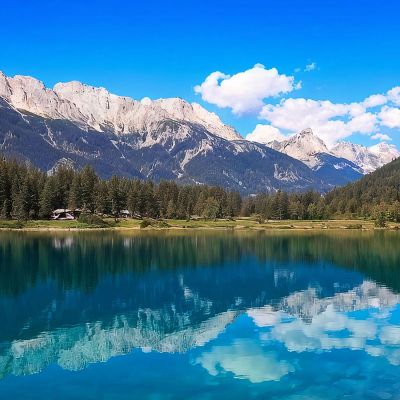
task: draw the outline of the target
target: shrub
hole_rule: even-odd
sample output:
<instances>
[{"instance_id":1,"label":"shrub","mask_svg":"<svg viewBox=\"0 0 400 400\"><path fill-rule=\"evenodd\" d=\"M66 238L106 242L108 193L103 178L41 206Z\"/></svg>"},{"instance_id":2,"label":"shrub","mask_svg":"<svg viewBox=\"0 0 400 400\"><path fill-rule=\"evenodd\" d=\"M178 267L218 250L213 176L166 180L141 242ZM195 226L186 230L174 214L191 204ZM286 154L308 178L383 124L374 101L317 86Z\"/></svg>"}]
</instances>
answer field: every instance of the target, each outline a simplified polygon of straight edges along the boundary
<instances>
[{"instance_id":1,"label":"shrub","mask_svg":"<svg viewBox=\"0 0 400 400\"><path fill-rule=\"evenodd\" d=\"M382 228L386 227L386 218L384 213L382 211L377 217L375 221L375 227Z\"/></svg>"},{"instance_id":2,"label":"shrub","mask_svg":"<svg viewBox=\"0 0 400 400\"><path fill-rule=\"evenodd\" d=\"M362 229L363 225L362 227L362 224L351 224L347 226L346 225L346 229Z\"/></svg>"},{"instance_id":3,"label":"shrub","mask_svg":"<svg viewBox=\"0 0 400 400\"><path fill-rule=\"evenodd\" d=\"M146 218L140 223L140 227L141 229L149 227L162 228L166 228L170 227L170 225L164 221L158 221Z\"/></svg>"},{"instance_id":4,"label":"shrub","mask_svg":"<svg viewBox=\"0 0 400 400\"><path fill-rule=\"evenodd\" d=\"M142 229L147 227L152 226L152 224L151 220L147 219L143 219L143 220L140 224L140 228Z\"/></svg>"},{"instance_id":5,"label":"shrub","mask_svg":"<svg viewBox=\"0 0 400 400\"><path fill-rule=\"evenodd\" d=\"M252 216L255 221L259 224L261 224L265 223L265 221L264 217L260 214L255 214Z\"/></svg>"},{"instance_id":6,"label":"shrub","mask_svg":"<svg viewBox=\"0 0 400 400\"><path fill-rule=\"evenodd\" d=\"M95 214L83 213L79 216L78 220L79 222L98 227L104 227L108 225L101 217Z\"/></svg>"}]
</instances>

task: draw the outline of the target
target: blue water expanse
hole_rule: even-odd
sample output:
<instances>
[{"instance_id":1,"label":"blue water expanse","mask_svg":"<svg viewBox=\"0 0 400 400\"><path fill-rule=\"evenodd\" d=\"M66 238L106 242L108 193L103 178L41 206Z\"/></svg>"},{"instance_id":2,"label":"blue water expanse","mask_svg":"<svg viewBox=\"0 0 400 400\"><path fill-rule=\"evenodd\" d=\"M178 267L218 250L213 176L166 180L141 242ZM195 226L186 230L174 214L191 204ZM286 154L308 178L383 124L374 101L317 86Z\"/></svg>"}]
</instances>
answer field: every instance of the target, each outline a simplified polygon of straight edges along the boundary
<instances>
[{"instance_id":1,"label":"blue water expanse","mask_svg":"<svg viewBox=\"0 0 400 400\"><path fill-rule=\"evenodd\" d=\"M400 234L396 232L283 232L279 233L167 232L127 234L102 232L57 234L0 233L0 399L343 399L400 399Z\"/></svg>"}]
</instances>

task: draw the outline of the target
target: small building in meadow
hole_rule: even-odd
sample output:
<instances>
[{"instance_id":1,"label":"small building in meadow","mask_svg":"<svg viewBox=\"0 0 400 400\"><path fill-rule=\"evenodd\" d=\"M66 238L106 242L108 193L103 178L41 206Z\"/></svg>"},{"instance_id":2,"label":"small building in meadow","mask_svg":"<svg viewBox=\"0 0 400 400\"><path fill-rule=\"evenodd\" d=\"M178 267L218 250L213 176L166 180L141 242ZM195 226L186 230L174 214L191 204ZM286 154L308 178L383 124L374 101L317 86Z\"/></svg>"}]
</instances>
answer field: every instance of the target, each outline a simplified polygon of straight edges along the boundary
<instances>
[{"instance_id":1,"label":"small building in meadow","mask_svg":"<svg viewBox=\"0 0 400 400\"><path fill-rule=\"evenodd\" d=\"M53 211L51 217L52 220L73 220L76 218L75 215L74 211L67 209L57 209Z\"/></svg>"},{"instance_id":2,"label":"small building in meadow","mask_svg":"<svg viewBox=\"0 0 400 400\"><path fill-rule=\"evenodd\" d=\"M122 209L119 213L119 217L122 218L130 218L131 216L131 214L129 210L125 209L123 211Z\"/></svg>"}]
</instances>

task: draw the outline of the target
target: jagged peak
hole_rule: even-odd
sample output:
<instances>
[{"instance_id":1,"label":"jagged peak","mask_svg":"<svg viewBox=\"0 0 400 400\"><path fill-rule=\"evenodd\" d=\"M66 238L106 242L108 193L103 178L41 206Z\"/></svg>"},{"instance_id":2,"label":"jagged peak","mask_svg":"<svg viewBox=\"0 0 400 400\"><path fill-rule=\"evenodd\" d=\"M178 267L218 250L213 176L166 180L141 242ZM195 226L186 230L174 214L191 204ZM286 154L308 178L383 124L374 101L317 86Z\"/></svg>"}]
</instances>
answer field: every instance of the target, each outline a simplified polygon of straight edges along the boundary
<instances>
[{"instance_id":1,"label":"jagged peak","mask_svg":"<svg viewBox=\"0 0 400 400\"><path fill-rule=\"evenodd\" d=\"M114 96L119 98L128 99L125 97L116 95L109 92L106 88L102 87L97 87L83 83L76 80L66 82L60 82L54 85L53 91L59 94L71 93L72 92L78 94L87 94L100 95L108 97Z\"/></svg>"},{"instance_id":2,"label":"jagged peak","mask_svg":"<svg viewBox=\"0 0 400 400\"><path fill-rule=\"evenodd\" d=\"M347 141L339 141L341 142L337 142L332 148L332 152L346 149L350 149L354 151L368 151L369 149L365 146L360 144L354 143Z\"/></svg>"},{"instance_id":3,"label":"jagged peak","mask_svg":"<svg viewBox=\"0 0 400 400\"><path fill-rule=\"evenodd\" d=\"M323 140L316 135L311 128L307 128L298 133L287 140L281 143L283 144L284 148L292 147L294 146L302 151L307 155L318 153L330 153L326 146Z\"/></svg>"},{"instance_id":4,"label":"jagged peak","mask_svg":"<svg viewBox=\"0 0 400 400\"><path fill-rule=\"evenodd\" d=\"M302 137L311 136L317 137L314 133L312 129L313 128L307 128L303 130L297 134L298 137Z\"/></svg>"},{"instance_id":5,"label":"jagged peak","mask_svg":"<svg viewBox=\"0 0 400 400\"><path fill-rule=\"evenodd\" d=\"M22 75L13 75L15 76L8 79L24 82L30 83L43 88L45 89L46 88L44 83L40 80L36 78L30 76Z\"/></svg>"}]
</instances>

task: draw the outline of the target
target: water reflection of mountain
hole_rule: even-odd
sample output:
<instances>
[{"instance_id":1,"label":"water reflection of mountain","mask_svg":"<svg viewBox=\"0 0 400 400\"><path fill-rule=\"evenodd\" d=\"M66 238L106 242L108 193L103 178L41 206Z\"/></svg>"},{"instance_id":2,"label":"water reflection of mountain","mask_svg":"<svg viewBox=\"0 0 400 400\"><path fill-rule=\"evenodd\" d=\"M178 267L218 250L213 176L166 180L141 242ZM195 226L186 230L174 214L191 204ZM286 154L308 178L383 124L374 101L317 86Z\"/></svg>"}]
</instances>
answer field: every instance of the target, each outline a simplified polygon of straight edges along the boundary
<instances>
[{"instance_id":1,"label":"water reflection of mountain","mask_svg":"<svg viewBox=\"0 0 400 400\"><path fill-rule=\"evenodd\" d=\"M375 283L367 292L362 272L378 281L387 280L392 288L398 288L398 255L388 243L398 236L370 235L363 237L351 234L344 240L340 236L247 234L243 235L225 234L198 234L185 236L168 234L129 236L88 234L51 237L44 235L0 235L0 317L3 322L0 332L0 375L34 373L55 362L67 369L79 369L92 362L104 361L115 355L127 353L136 347L164 352L184 352L214 338L243 311L269 305L274 310L300 316L306 323L332 305L349 309L366 308L371 301L383 305L398 301L391 289L380 289Z\"/></svg>"}]
</instances>

